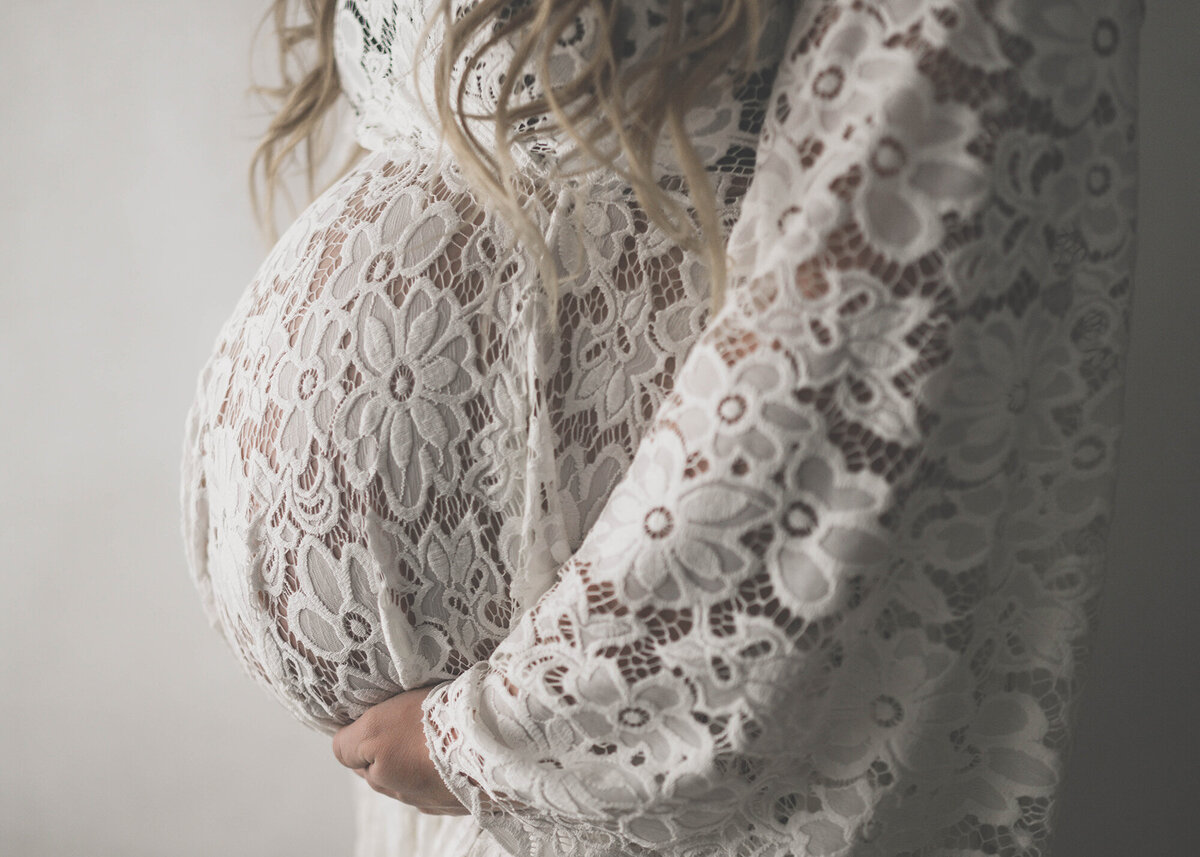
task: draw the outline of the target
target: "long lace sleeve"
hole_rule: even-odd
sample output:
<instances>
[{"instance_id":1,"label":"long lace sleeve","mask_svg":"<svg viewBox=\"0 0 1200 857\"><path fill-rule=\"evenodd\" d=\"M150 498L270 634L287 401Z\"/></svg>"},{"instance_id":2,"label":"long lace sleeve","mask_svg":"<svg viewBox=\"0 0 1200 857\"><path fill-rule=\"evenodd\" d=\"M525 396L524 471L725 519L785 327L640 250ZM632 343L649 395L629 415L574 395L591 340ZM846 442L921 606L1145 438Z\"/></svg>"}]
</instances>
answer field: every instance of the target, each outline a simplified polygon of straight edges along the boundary
<instances>
[{"instance_id":1,"label":"long lace sleeve","mask_svg":"<svg viewBox=\"0 0 1200 857\"><path fill-rule=\"evenodd\" d=\"M513 854L1044 854L1100 577L1115 467L1133 246L1136 3L1081 0L823 0L800 4L773 91L754 177L732 238L729 300L688 356L625 476L556 582L489 658L430 694L425 707L427 736L441 775L486 829Z\"/></svg>"}]
</instances>

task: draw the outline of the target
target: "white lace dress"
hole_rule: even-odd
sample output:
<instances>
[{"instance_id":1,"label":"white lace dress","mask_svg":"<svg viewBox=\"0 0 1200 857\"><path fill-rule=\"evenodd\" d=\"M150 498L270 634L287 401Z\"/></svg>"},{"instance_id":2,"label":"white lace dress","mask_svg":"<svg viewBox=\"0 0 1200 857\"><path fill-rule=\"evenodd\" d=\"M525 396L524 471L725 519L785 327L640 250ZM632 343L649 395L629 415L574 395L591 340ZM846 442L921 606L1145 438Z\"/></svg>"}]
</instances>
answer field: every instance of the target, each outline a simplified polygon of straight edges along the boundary
<instances>
[{"instance_id":1,"label":"white lace dress","mask_svg":"<svg viewBox=\"0 0 1200 857\"><path fill-rule=\"evenodd\" d=\"M424 819L374 794L363 795L360 853L439 855L1045 855L1100 580L1114 481L1134 242L1137 3L1130 0L806 0L772 3L758 70L743 80L723 77L687 123L719 191L731 263L726 307L708 321L705 266L664 239L613 176L597 172L571 183L547 178L570 155L559 140L539 140L516 155L546 194L532 210L569 277L560 286L557 329L549 327L535 267L472 196L419 110L408 70L423 13L381 0L345 0L337 17L339 70L370 157L305 211L275 247L220 334L189 415L183 467L184 525L190 565L211 617L247 668L301 720L327 733L398 690L443 682L426 700L426 733L442 776L473 813L465 819ZM654 43L655 3L622 17L634 55ZM558 49L565 63L583 59L595 29L586 21ZM494 82L481 74L472 95L486 105Z\"/></svg>"}]
</instances>

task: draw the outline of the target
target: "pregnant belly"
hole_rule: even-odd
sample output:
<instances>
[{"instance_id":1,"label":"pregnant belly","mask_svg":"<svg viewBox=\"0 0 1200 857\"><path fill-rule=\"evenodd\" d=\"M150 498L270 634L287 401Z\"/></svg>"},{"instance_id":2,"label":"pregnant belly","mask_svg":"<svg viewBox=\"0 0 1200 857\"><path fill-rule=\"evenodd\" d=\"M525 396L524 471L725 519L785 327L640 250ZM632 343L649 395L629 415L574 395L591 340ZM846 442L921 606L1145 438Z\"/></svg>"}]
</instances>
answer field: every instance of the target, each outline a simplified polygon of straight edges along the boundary
<instances>
[{"instance_id":1,"label":"pregnant belly","mask_svg":"<svg viewBox=\"0 0 1200 857\"><path fill-rule=\"evenodd\" d=\"M489 655L507 633L518 602L526 606L552 581L557 564L575 550L619 478L703 324L708 287L703 266L650 223L618 181L605 179L575 197L571 218L583 231L561 230L555 249L565 269L583 274L560 284L557 327L534 338L521 314L535 271L452 173L399 164L377 154L320 197L279 241L220 334L214 354L203 371L191 413L184 458L184 506L191 569L215 623L251 672L304 722L329 732L395 692L453 677ZM733 223L744 180L725 175L717 186L722 223ZM531 357L538 373L538 408L530 412L524 380Z\"/></svg>"},{"instance_id":2,"label":"pregnant belly","mask_svg":"<svg viewBox=\"0 0 1200 857\"><path fill-rule=\"evenodd\" d=\"M248 669L303 721L327 733L357 717L366 708L404 689L450 678L488 655L506 632L512 612L508 575L521 505L513 460L520 461L519 393L511 389L504 325L482 323L485 301L493 299L497 250L468 194L418 167L406 167L376 156L321 197L280 240L227 323L201 379L190 418L184 465L185 516L193 569L214 621Z\"/></svg>"}]
</instances>

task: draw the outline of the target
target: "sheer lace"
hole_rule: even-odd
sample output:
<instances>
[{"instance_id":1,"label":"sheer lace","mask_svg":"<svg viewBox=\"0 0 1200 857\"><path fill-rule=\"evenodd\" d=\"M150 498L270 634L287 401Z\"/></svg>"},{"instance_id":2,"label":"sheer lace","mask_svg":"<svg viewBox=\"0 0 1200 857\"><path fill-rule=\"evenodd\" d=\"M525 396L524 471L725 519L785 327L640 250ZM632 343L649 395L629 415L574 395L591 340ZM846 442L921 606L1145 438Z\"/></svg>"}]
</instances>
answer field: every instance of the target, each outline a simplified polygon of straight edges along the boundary
<instances>
[{"instance_id":1,"label":"sheer lace","mask_svg":"<svg viewBox=\"0 0 1200 857\"><path fill-rule=\"evenodd\" d=\"M560 254L582 252L586 269L605 273L564 288L556 334L533 336L540 296L526 258L505 246L511 237L485 214L447 165L435 170L377 155L323 196L282 238L223 331L203 375L191 419L187 478L194 561L214 618L248 667L308 723L328 732L398 691L454 676L487 657L507 633L513 612L548 587L557 564L575 549L620 475L704 322L707 284L701 262L689 262L645 220L620 183L590 185L588 198L562 202L593 227L581 246L572 232L561 235ZM529 361L546 384L533 392L536 411L525 383ZM725 195L735 197L745 182L730 176L720 182Z\"/></svg>"},{"instance_id":2,"label":"sheer lace","mask_svg":"<svg viewBox=\"0 0 1200 857\"><path fill-rule=\"evenodd\" d=\"M399 689L450 678L426 700L426 733L441 773L486 834L453 841L477 854L1045 854L1101 574L1116 459L1134 241L1137 4L1075 0L814 0L789 10L790 33L756 88L726 94L757 168L742 202L746 159L723 171L713 150L733 266L727 306L706 327L704 266L661 239L614 179L555 189L535 209L568 270L582 257L588 277L564 285L557 331L547 331L533 267L425 142L421 124L399 106L402 16L390 2L345 3L340 57L364 141L380 152L314 204L275 249L222 333L191 413L183 482L192 566L218 625L245 661L302 719L327 730Z\"/></svg>"},{"instance_id":3,"label":"sheer lace","mask_svg":"<svg viewBox=\"0 0 1200 857\"><path fill-rule=\"evenodd\" d=\"M425 121L410 99L379 114L373 94L389 80L401 88L408 70L397 44L413 45L419 24L390 4L345 3L339 16L341 66L384 77L365 89L348 73L347 91L362 113L360 139L383 148L313 203L281 238L224 328L202 376L190 419L183 479L192 567L216 623L248 668L303 721L329 732L396 692L455 676L488 657L507 633L512 617L552 583L558 565L578 547L672 383L673 375L703 327L709 285L702 261L687 258L640 211L629 188L603 172L532 189L529 203L564 266L557 330L548 330L538 277L509 231L477 203L450 161L420 147ZM726 230L735 221L752 159L744 154L761 127L767 91L744 88L700 139L723 154L714 178ZM766 38L761 60L770 68L783 44ZM663 186L678 192L680 181L664 174Z\"/></svg>"}]
</instances>

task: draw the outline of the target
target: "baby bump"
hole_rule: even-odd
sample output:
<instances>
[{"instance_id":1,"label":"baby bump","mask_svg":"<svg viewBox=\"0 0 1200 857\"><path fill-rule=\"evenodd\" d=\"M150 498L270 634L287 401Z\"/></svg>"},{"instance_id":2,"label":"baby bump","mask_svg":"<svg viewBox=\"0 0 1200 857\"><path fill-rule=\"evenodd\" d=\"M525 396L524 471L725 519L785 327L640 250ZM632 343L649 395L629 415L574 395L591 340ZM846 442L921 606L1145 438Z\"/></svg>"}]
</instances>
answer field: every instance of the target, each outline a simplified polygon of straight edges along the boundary
<instances>
[{"instance_id":1,"label":"baby bump","mask_svg":"<svg viewBox=\"0 0 1200 857\"><path fill-rule=\"evenodd\" d=\"M227 324L201 382L204 415L193 454L202 459L207 505L206 577L216 619L245 665L301 719L326 730L351 720L367 707L404 689L449 678L487 656L506 632L511 611L506 555L518 490L503 466L520 442L503 365L508 356L499 325L482 321L497 253L469 197L418 167L407 167L376 157L322 196L281 239Z\"/></svg>"}]
</instances>

